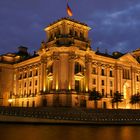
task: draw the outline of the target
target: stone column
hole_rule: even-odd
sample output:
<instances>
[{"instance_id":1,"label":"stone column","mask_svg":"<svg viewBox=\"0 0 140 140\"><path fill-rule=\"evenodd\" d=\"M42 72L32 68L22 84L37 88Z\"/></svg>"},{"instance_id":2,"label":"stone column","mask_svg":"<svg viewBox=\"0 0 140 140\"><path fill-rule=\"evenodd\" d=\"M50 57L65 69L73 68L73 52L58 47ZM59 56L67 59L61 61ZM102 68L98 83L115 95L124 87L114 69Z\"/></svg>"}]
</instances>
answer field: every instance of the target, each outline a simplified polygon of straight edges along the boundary
<instances>
[{"instance_id":1,"label":"stone column","mask_svg":"<svg viewBox=\"0 0 140 140\"><path fill-rule=\"evenodd\" d=\"M39 71L40 83L40 91L43 91L44 79L43 81L44 73L44 61L41 61L40 70Z\"/></svg>"},{"instance_id":2,"label":"stone column","mask_svg":"<svg viewBox=\"0 0 140 140\"><path fill-rule=\"evenodd\" d=\"M98 62L97 67L97 91L101 92L101 77L100 79L101 75L100 77L101 73L101 66Z\"/></svg>"},{"instance_id":3,"label":"stone column","mask_svg":"<svg viewBox=\"0 0 140 140\"><path fill-rule=\"evenodd\" d=\"M15 95L19 95L19 70L17 68L15 71L16 79L14 79L14 91Z\"/></svg>"},{"instance_id":4,"label":"stone column","mask_svg":"<svg viewBox=\"0 0 140 140\"><path fill-rule=\"evenodd\" d=\"M122 92L122 70L121 66L117 65L116 64L114 71L114 92L118 91L121 92Z\"/></svg>"},{"instance_id":5,"label":"stone column","mask_svg":"<svg viewBox=\"0 0 140 140\"><path fill-rule=\"evenodd\" d=\"M109 79L110 75L109 77L110 69L110 68L111 67L107 66L106 71L106 95L110 93L109 91L110 83L110 77Z\"/></svg>"},{"instance_id":6,"label":"stone column","mask_svg":"<svg viewBox=\"0 0 140 140\"><path fill-rule=\"evenodd\" d=\"M54 51L53 58L53 62L54 60L53 65L53 87L52 88L56 90L60 89L59 88L59 67L60 69L59 63L60 59L59 61L59 53L55 52Z\"/></svg>"},{"instance_id":7,"label":"stone column","mask_svg":"<svg viewBox=\"0 0 140 140\"><path fill-rule=\"evenodd\" d=\"M74 72L75 68L74 66L75 64L74 58L75 60L75 54L73 53L72 52L69 56L69 90L74 89L75 89L75 82L74 73L75 71Z\"/></svg>"},{"instance_id":8,"label":"stone column","mask_svg":"<svg viewBox=\"0 0 140 140\"><path fill-rule=\"evenodd\" d=\"M86 70L85 75L85 83L86 85L85 84L86 90L86 92L90 90L92 90L92 84L91 71L91 66L92 60L90 56L86 56L85 60L86 58L85 62L85 66Z\"/></svg>"},{"instance_id":9,"label":"stone column","mask_svg":"<svg viewBox=\"0 0 140 140\"><path fill-rule=\"evenodd\" d=\"M136 70L133 66L131 69L131 95L135 93L136 93Z\"/></svg>"},{"instance_id":10,"label":"stone column","mask_svg":"<svg viewBox=\"0 0 140 140\"><path fill-rule=\"evenodd\" d=\"M69 79L68 76L68 69L69 71L68 66L69 66L68 63L68 55L66 52L65 54L61 54L60 59L60 75L61 89L68 89L68 82L69 84L68 79Z\"/></svg>"}]
</instances>

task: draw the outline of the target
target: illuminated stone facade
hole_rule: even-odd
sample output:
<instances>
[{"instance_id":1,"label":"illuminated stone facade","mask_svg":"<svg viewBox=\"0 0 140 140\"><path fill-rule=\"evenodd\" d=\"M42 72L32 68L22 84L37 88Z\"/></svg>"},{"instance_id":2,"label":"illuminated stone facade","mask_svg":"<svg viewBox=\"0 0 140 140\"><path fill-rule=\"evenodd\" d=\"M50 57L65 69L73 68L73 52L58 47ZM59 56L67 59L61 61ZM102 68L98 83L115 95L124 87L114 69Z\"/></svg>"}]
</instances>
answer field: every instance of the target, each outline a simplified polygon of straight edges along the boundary
<instances>
[{"instance_id":1,"label":"illuminated stone facade","mask_svg":"<svg viewBox=\"0 0 140 140\"><path fill-rule=\"evenodd\" d=\"M94 108L94 101L89 101L89 91L95 90L100 92L104 97L98 101L98 108L113 108L111 101L115 92L118 91L123 94L123 102L119 104L119 108L134 108L130 103L130 97L134 94L140 92L140 63L135 59L139 58L140 50L137 50L131 53L123 54L115 52L111 55L104 53L100 53L98 49L97 51L92 50L88 36L88 32L90 29L87 25L68 18L63 18L48 26L45 30L47 37L47 41L42 43L40 49L32 56L29 55L26 47L19 47L19 53L10 53L0 56L0 105L7 106L33 107L44 106L58 106L77 107L81 107Z\"/></svg>"}]
</instances>

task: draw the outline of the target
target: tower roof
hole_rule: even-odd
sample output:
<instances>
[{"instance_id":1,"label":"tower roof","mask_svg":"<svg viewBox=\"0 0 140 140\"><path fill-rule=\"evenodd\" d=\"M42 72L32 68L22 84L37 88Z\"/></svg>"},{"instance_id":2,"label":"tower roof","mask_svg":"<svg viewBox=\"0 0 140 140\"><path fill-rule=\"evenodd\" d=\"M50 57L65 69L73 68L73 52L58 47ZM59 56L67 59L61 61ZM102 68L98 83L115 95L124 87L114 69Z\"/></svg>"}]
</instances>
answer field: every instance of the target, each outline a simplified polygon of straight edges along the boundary
<instances>
[{"instance_id":1,"label":"tower roof","mask_svg":"<svg viewBox=\"0 0 140 140\"><path fill-rule=\"evenodd\" d=\"M61 18L48 25L47 28L49 28L49 27L58 23L65 20L66 21L68 21L73 22L86 27L86 28L90 29L90 27L86 24L78 21L74 19L72 19L68 17L65 17ZM46 28L45 27L45 29L46 29Z\"/></svg>"},{"instance_id":2,"label":"tower roof","mask_svg":"<svg viewBox=\"0 0 140 140\"><path fill-rule=\"evenodd\" d=\"M59 20L52 22L54 23L49 24L48 27L60 21L65 20L71 21L85 26L89 26L87 24L80 22L74 19L72 19L68 17L64 17L60 19L57 19Z\"/></svg>"}]
</instances>

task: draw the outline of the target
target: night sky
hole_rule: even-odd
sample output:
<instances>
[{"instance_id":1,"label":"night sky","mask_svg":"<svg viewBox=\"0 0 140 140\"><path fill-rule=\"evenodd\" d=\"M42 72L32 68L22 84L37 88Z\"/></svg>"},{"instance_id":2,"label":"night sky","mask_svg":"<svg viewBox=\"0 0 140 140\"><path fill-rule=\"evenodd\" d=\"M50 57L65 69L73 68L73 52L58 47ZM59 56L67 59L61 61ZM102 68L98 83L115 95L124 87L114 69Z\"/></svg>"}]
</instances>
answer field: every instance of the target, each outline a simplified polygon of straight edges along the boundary
<instances>
[{"instance_id":1,"label":"night sky","mask_svg":"<svg viewBox=\"0 0 140 140\"><path fill-rule=\"evenodd\" d=\"M94 51L98 46L103 52L106 48L110 52L116 51L125 52L132 51L140 47L140 0L69 0L69 4L73 12L73 16L72 18L88 24L92 29L90 32L89 36L92 42L92 47ZM0 54L11 52L16 52L18 47L22 45L28 47L30 52L32 52L39 49L41 40L46 40L46 35L43 29L48 25L54 21L60 18L67 16L66 11L66 0L0 0Z\"/></svg>"}]
</instances>

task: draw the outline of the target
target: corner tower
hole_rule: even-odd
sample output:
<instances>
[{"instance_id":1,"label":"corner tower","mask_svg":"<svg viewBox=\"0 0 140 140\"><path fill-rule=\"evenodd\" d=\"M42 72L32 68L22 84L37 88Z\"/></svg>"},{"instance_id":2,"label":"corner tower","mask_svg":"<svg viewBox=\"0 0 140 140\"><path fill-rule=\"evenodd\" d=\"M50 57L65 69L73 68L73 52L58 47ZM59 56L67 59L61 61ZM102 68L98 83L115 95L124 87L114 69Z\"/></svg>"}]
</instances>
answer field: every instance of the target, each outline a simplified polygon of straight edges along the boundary
<instances>
[{"instance_id":1,"label":"corner tower","mask_svg":"<svg viewBox=\"0 0 140 140\"><path fill-rule=\"evenodd\" d=\"M67 46L68 47L72 45L79 48L81 50L87 50L85 49L90 48L90 42L88 38L88 32L91 28L89 27L85 24L69 18L62 18L51 24L47 27L44 29L47 35L47 42L46 44L48 48L55 46L59 47L63 46Z\"/></svg>"},{"instance_id":2,"label":"corner tower","mask_svg":"<svg viewBox=\"0 0 140 140\"><path fill-rule=\"evenodd\" d=\"M38 52L39 55L41 60L42 70L43 68L41 80L42 78L42 87L43 88L39 89L48 95L51 91L52 99L53 101L48 100L48 102L53 102L54 106L55 105L61 103L62 106L72 106L75 104L80 105L80 103L75 103L75 98L83 98L77 94L83 94L88 91L89 87L89 75L90 71L91 63L92 62L88 61L89 57L89 50L91 49L90 42L88 37L88 33L90 29L86 24L79 22L69 18L61 18L61 19L54 22L44 29L46 33L47 37L47 41L46 42L42 42L40 50ZM58 102L58 98L59 96L59 100Z\"/></svg>"}]
</instances>

